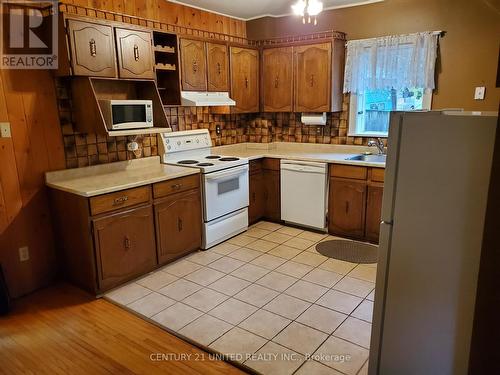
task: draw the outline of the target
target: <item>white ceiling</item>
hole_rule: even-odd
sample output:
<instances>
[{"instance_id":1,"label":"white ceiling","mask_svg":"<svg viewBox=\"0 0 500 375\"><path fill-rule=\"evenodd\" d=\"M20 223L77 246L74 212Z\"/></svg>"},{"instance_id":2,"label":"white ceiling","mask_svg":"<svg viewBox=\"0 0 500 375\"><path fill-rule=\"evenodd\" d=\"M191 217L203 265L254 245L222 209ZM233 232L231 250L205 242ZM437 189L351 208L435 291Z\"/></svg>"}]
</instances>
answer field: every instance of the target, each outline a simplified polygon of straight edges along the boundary
<instances>
[{"instance_id":1,"label":"white ceiling","mask_svg":"<svg viewBox=\"0 0 500 375\"><path fill-rule=\"evenodd\" d=\"M169 0L169 1L220 14L244 20L248 20L268 16L277 17L291 14L291 6L297 0ZM384 0L323 0L324 9L333 9L379 2Z\"/></svg>"}]
</instances>

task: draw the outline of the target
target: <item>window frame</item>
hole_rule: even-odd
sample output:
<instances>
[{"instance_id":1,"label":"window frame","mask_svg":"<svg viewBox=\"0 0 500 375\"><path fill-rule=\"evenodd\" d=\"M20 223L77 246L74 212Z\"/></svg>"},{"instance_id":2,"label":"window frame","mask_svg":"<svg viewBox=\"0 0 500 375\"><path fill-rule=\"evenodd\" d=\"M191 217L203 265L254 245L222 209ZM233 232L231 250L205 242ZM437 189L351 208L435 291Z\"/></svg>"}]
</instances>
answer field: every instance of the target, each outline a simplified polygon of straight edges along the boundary
<instances>
[{"instance_id":1,"label":"window frame","mask_svg":"<svg viewBox=\"0 0 500 375\"><path fill-rule=\"evenodd\" d=\"M366 137L371 138L375 137L380 138L388 138L388 132L360 133L357 128L357 115L358 95L354 93L350 93L348 127L348 136L357 137ZM414 110L417 111L427 111L431 110L432 105L433 91L432 89L424 89L424 92L421 110Z\"/></svg>"}]
</instances>

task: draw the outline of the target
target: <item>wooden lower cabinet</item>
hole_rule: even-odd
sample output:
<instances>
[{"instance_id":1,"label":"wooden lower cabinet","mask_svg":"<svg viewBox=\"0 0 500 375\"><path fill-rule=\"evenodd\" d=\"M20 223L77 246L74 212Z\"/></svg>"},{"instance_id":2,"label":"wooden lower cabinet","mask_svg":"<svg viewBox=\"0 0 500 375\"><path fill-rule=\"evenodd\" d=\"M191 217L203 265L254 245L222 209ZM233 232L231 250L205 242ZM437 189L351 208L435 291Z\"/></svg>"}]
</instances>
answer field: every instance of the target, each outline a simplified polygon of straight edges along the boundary
<instances>
[{"instance_id":1,"label":"wooden lower cabinet","mask_svg":"<svg viewBox=\"0 0 500 375\"><path fill-rule=\"evenodd\" d=\"M274 221L281 221L281 217L280 176L280 171L264 169L263 173L265 186L265 209L264 214L265 218Z\"/></svg>"},{"instance_id":2,"label":"wooden lower cabinet","mask_svg":"<svg viewBox=\"0 0 500 375\"><path fill-rule=\"evenodd\" d=\"M156 235L158 246L158 262L162 264L200 248L201 244L201 224L202 220L201 213L201 201L199 189L189 191L171 195L166 198L159 200L154 205L156 225Z\"/></svg>"},{"instance_id":3,"label":"wooden lower cabinet","mask_svg":"<svg viewBox=\"0 0 500 375\"><path fill-rule=\"evenodd\" d=\"M367 186L365 181L353 181L345 179L335 178L330 178L329 205L329 232L335 234L350 237L362 239L365 233L366 197Z\"/></svg>"},{"instance_id":4,"label":"wooden lower cabinet","mask_svg":"<svg viewBox=\"0 0 500 375\"><path fill-rule=\"evenodd\" d=\"M154 232L154 220L151 206L144 206L92 220L98 277L98 289L105 290L117 285L121 282L149 271L156 265L156 250Z\"/></svg>"},{"instance_id":5,"label":"wooden lower cabinet","mask_svg":"<svg viewBox=\"0 0 500 375\"><path fill-rule=\"evenodd\" d=\"M366 228L365 233L366 238L370 241L374 242L378 242L379 238L380 227L381 217L382 201L383 193L383 184L369 184L367 188Z\"/></svg>"},{"instance_id":6,"label":"wooden lower cabinet","mask_svg":"<svg viewBox=\"0 0 500 375\"><path fill-rule=\"evenodd\" d=\"M258 170L260 171L254 173L250 172L249 179L249 201L248 216L249 224L253 224L259 220L264 216L265 208L265 183L263 174L262 170Z\"/></svg>"}]
</instances>

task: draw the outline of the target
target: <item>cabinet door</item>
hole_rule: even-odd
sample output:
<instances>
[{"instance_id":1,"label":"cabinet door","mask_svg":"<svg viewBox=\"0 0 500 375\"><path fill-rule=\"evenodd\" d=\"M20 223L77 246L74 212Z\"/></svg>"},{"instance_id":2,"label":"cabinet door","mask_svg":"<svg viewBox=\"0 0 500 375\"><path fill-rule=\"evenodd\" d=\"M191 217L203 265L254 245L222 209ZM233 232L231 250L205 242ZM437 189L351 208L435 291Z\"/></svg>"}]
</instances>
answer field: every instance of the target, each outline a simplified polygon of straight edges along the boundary
<instances>
[{"instance_id":1,"label":"cabinet door","mask_svg":"<svg viewBox=\"0 0 500 375\"><path fill-rule=\"evenodd\" d=\"M208 90L211 91L229 91L228 76L228 53L227 48L224 44L207 43L207 58Z\"/></svg>"},{"instance_id":2,"label":"cabinet door","mask_svg":"<svg viewBox=\"0 0 500 375\"><path fill-rule=\"evenodd\" d=\"M158 255L159 263L164 263L179 257L185 254L198 249L201 245L201 221L202 223L201 210L200 192L199 189L172 195L159 203L155 204L156 232L158 247Z\"/></svg>"},{"instance_id":3,"label":"cabinet door","mask_svg":"<svg viewBox=\"0 0 500 375\"><path fill-rule=\"evenodd\" d=\"M68 20L69 41L71 50L71 59L73 74L78 75L108 77L116 77L116 66L114 40L112 27L108 26L73 20Z\"/></svg>"},{"instance_id":4,"label":"cabinet door","mask_svg":"<svg viewBox=\"0 0 500 375\"><path fill-rule=\"evenodd\" d=\"M380 225L381 219L381 214L383 191L383 185L368 185L367 192L367 200L366 223L366 237L369 241L378 242L379 238Z\"/></svg>"},{"instance_id":5,"label":"cabinet door","mask_svg":"<svg viewBox=\"0 0 500 375\"><path fill-rule=\"evenodd\" d=\"M265 169L263 173L264 174L265 196L265 217L270 220L275 221L281 221L280 189L280 172L273 170L269 170Z\"/></svg>"},{"instance_id":6,"label":"cabinet door","mask_svg":"<svg viewBox=\"0 0 500 375\"><path fill-rule=\"evenodd\" d=\"M259 59L258 50L243 48L231 47L231 91L232 99L236 100L236 105L232 109L234 113L259 112Z\"/></svg>"},{"instance_id":7,"label":"cabinet door","mask_svg":"<svg viewBox=\"0 0 500 375\"><path fill-rule=\"evenodd\" d=\"M206 59L205 48L205 43L202 41L186 39L182 38L180 41L181 69L182 85L182 89L188 91L207 91Z\"/></svg>"},{"instance_id":8,"label":"cabinet door","mask_svg":"<svg viewBox=\"0 0 500 375\"><path fill-rule=\"evenodd\" d=\"M263 52L263 95L264 111L271 112L288 112L292 111L293 99L293 73L292 69L293 61L293 47L286 47L284 48L279 48L265 49Z\"/></svg>"},{"instance_id":9,"label":"cabinet door","mask_svg":"<svg viewBox=\"0 0 500 375\"><path fill-rule=\"evenodd\" d=\"M294 49L295 60L294 64L295 72L295 111L300 112L324 112L330 110L331 86L331 43L325 43L313 45L299 46Z\"/></svg>"},{"instance_id":10,"label":"cabinet door","mask_svg":"<svg viewBox=\"0 0 500 375\"><path fill-rule=\"evenodd\" d=\"M119 70L119 76L122 78L143 78L150 79L154 78L152 45L150 32L115 28Z\"/></svg>"},{"instance_id":11,"label":"cabinet door","mask_svg":"<svg viewBox=\"0 0 500 375\"><path fill-rule=\"evenodd\" d=\"M344 179L330 178L329 208L329 232L333 234L349 236L347 237L364 238L366 203L366 182L352 181Z\"/></svg>"},{"instance_id":12,"label":"cabinet door","mask_svg":"<svg viewBox=\"0 0 500 375\"><path fill-rule=\"evenodd\" d=\"M97 262L99 290L105 290L117 285L126 280L152 270L157 263L156 254L154 224L153 212L151 207L142 207L93 220L94 242Z\"/></svg>"},{"instance_id":13,"label":"cabinet door","mask_svg":"<svg viewBox=\"0 0 500 375\"><path fill-rule=\"evenodd\" d=\"M265 207L266 203L265 201L264 178L263 171L259 171L255 173L249 175L249 206L248 210L249 220L249 224L255 223L264 216Z\"/></svg>"}]
</instances>

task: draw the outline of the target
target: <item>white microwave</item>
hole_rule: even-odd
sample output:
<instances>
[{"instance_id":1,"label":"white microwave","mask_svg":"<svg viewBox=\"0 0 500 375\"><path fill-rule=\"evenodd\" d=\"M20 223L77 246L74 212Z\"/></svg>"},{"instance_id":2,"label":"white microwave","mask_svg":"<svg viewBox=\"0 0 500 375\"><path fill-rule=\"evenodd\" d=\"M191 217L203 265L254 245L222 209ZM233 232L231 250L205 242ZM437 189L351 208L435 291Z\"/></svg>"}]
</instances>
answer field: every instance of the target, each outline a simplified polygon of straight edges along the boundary
<instances>
[{"instance_id":1,"label":"white microwave","mask_svg":"<svg viewBox=\"0 0 500 375\"><path fill-rule=\"evenodd\" d=\"M153 115L152 100L99 100L100 107L107 127L110 130L136 129L153 127Z\"/></svg>"}]
</instances>

